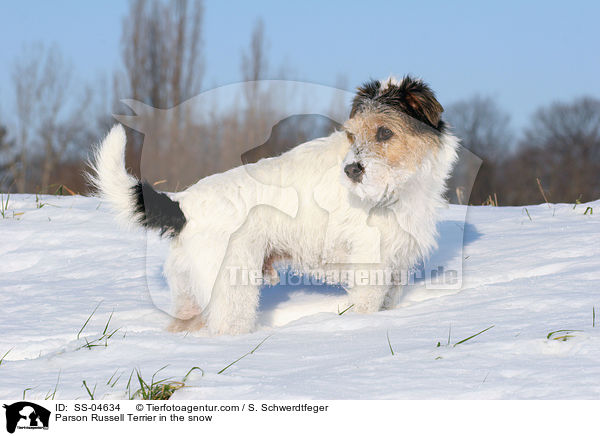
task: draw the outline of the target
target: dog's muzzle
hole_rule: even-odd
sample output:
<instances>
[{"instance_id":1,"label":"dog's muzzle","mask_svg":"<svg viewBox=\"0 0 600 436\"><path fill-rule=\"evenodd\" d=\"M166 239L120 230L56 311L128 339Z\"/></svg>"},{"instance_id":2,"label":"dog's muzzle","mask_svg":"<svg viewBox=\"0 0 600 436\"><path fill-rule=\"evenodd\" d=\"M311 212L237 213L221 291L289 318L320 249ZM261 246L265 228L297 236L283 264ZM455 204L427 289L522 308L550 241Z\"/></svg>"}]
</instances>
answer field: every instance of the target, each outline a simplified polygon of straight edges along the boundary
<instances>
[{"instance_id":1,"label":"dog's muzzle","mask_svg":"<svg viewBox=\"0 0 600 436\"><path fill-rule=\"evenodd\" d=\"M362 179L365 170L363 166L359 162L355 162L345 166L344 169L345 174L355 183L360 183Z\"/></svg>"}]
</instances>

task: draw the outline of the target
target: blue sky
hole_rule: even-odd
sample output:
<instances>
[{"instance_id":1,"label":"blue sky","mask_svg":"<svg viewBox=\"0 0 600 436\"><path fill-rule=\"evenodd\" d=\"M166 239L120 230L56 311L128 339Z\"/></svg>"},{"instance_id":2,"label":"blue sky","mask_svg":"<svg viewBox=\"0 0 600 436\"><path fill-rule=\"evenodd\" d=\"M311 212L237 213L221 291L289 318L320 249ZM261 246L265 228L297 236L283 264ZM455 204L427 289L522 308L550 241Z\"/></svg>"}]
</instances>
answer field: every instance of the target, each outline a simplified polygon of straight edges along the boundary
<instances>
[{"instance_id":1,"label":"blue sky","mask_svg":"<svg viewBox=\"0 0 600 436\"><path fill-rule=\"evenodd\" d=\"M410 73L421 76L435 89L443 105L477 93L494 97L509 114L515 127L523 126L532 112L538 107L556 100L568 100L581 95L600 97L600 24L600 2L514 1L493 2L431 1L414 2L362 1L256 1L242 2L208 0L205 4L204 40L206 69L203 85L204 89L240 81L240 56L258 17L264 20L271 73L268 78L280 78L281 67L285 66L290 78L334 86L338 76L344 75L350 89L368 79ZM122 22L128 6L126 1L25 0L4 2L0 6L0 114L11 109L12 95L9 68L26 45L38 41L56 44L73 66L75 75L81 82L92 82L120 67L120 37Z\"/></svg>"}]
</instances>

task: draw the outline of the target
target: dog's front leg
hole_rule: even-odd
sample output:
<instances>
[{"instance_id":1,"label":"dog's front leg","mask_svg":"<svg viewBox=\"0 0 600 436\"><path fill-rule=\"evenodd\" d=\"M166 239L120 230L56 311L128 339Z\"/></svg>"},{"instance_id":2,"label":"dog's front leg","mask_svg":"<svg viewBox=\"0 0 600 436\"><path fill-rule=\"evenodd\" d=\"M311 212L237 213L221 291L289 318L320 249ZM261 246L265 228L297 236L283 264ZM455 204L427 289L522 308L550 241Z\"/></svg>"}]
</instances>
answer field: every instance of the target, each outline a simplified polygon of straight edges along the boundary
<instances>
[{"instance_id":1,"label":"dog's front leg","mask_svg":"<svg viewBox=\"0 0 600 436\"><path fill-rule=\"evenodd\" d=\"M402 285L398 284L394 284L389 287L385 296L383 304L382 309L386 310L390 310L396 308L400 302L400 298L402 294Z\"/></svg>"},{"instance_id":2,"label":"dog's front leg","mask_svg":"<svg viewBox=\"0 0 600 436\"><path fill-rule=\"evenodd\" d=\"M210 334L238 334L247 333L254 329L259 300L260 287L262 283L262 271L265 248L265 244L252 232L245 231L232 236L225 259L216 281L206 313L207 326Z\"/></svg>"},{"instance_id":3,"label":"dog's front leg","mask_svg":"<svg viewBox=\"0 0 600 436\"><path fill-rule=\"evenodd\" d=\"M364 286L361 285L348 287L346 289L349 295L349 301L355 312L363 313L367 313L379 311L383 306L387 294L388 288L385 286Z\"/></svg>"},{"instance_id":4,"label":"dog's front leg","mask_svg":"<svg viewBox=\"0 0 600 436\"><path fill-rule=\"evenodd\" d=\"M230 276L228 271L225 277L219 277L213 291L209 305L206 312L207 326L210 333L215 335L226 334L239 334L248 333L254 328L259 299L259 294L260 286L239 283L235 283L234 275ZM245 274L244 268L240 273ZM231 282L228 280L232 278Z\"/></svg>"},{"instance_id":5,"label":"dog's front leg","mask_svg":"<svg viewBox=\"0 0 600 436\"><path fill-rule=\"evenodd\" d=\"M217 280L207 311L207 326L210 333L218 335L223 334L241 334L250 332L255 327L256 315L258 306L260 286L249 284L244 284L246 279L235 273L230 273L230 271L239 271L242 275L246 273L245 267L240 270L237 266L232 266L231 270L228 269L227 274Z\"/></svg>"}]
</instances>

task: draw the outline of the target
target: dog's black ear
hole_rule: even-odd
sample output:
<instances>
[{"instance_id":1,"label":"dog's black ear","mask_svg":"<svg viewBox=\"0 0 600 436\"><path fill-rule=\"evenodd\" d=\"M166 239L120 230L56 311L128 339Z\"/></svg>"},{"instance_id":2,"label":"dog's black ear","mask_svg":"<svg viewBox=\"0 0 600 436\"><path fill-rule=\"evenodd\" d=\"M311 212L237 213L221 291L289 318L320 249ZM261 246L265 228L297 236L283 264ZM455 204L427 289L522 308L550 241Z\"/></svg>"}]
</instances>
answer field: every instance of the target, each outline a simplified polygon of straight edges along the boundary
<instances>
[{"instance_id":1,"label":"dog's black ear","mask_svg":"<svg viewBox=\"0 0 600 436\"><path fill-rule=\"evenodd\" d=\"M366 103L369 101L377 102L403 112L412 117L438 130L443 129L443 123L441 120L441 115L444 110L440 103L437 100L434 93L429 86L422 81L406 75L399 84L391 81L382 85L380 81L374 80L367 82L357 89L357 93L353 100L350 118L362 110Z\"/></svg>"},{"instance_id":2,"label":"dog's black ear","mask_svg":"<svg viewBox=\"0 0 600 436\"><path fill-rule=\"evenodd\" d=\"M405 76L397 88L391 87L389 89L391 93L397 93L396 97L404 101L404 110L411 116L437 129L439 128L442 113L444 110L442 106L437 100L434 93L428 85L418 79L415 79L410 76Z\"/></svg>"},{"instance_id":3,"label":"dog's black ear","mask_svg":"<svg viewBox=\"0 0 600 436\"><path fill-rule=\"evenodd\" d=\"M372 80L368 82L365 82L362 86L358 87L356 95L353 100L350 116L351 119L360 109L367 100L373 100L376 98L381 86L380 81L376 80Z\"/></svg>"}]
</instances>

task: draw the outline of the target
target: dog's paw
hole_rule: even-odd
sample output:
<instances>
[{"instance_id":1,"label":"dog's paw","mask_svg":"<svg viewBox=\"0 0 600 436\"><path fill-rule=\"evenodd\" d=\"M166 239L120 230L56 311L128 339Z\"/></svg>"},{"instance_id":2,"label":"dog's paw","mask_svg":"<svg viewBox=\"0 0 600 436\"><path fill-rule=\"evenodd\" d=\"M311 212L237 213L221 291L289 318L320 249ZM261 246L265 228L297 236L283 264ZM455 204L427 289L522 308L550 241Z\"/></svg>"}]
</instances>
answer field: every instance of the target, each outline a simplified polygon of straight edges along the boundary
<instances>
[{"instance_id":1,"label":"dog's paw","mask_svg":"<svg viewBox=\"0 0 600 436\"><path fill-rule=\"evenodd\" d=\"M381 310L384 304L387 290L382 287L358 287L347 290L350 296L349 301L352 306L352 311L359 313L373 313Z\"/></svg>"},{"instance_id":2,"label":"dog's paw","mask_svg":"<svg viewBox=\"0 0 600 436\"><path fill-rule=\"evenodd\" d=\"M205 320L199 315L188 319L179 319L177 318L172 321L167 328L167 331L174 333L183 332L190 332L197 331L203 328L206 324Z\"/></svg>"},{"instance_id":3,"label":"dog's paw","mask_svg":"<svg viewBox=\"0 0 600 436\"><path fill-rule=\"evenodd\" d=\"M210 318L207 326L209 333L214 336L227 335L237 335L250 333L254 330L255 324L254 319L248 319L244 320L240 318L232 319L233 320L226 321L222 319L217 322L211 322Z\"/></svg>"}]
</instances>

